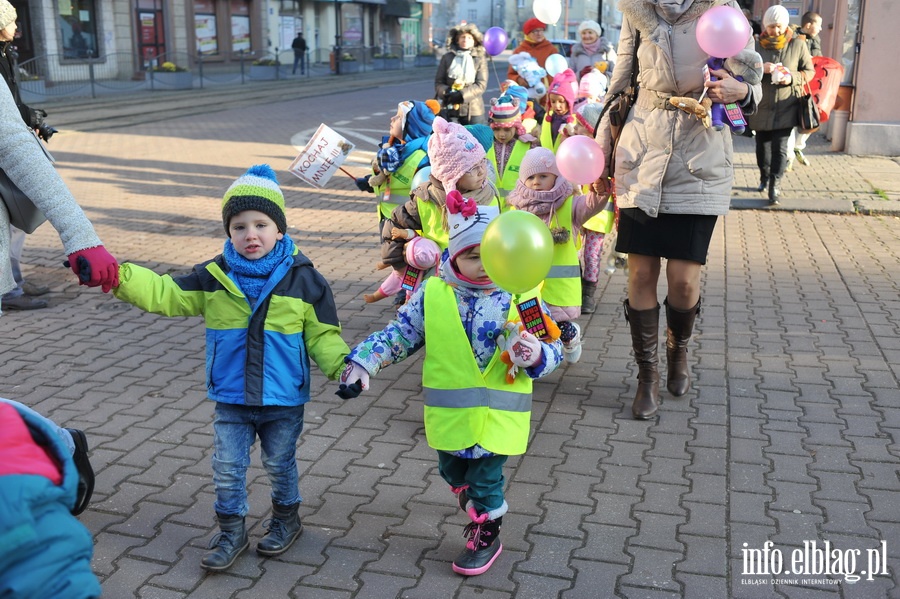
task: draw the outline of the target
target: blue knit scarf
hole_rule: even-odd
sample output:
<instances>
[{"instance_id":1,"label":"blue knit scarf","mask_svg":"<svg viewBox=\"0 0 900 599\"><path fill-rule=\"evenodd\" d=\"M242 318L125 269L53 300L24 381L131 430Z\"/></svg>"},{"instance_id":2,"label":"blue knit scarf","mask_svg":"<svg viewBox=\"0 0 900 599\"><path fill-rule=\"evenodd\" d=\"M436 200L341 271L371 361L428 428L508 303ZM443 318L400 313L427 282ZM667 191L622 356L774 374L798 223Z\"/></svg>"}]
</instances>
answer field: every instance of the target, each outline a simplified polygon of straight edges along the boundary
<instances>
[{"instance_id":1,"label":"blue knit scarf","mask_svg":"<svg viewBox=\"0 0 900 599\"><path fill-rule=\"evenodd\" d=\"M294 244L289 235L285 234L268 254L258 260L250 260L240 255L234 247L231 239L226 239L223 253L226 261L234 274L235 279L246 296L254 303L259 297L263 288L274 270L285 258L294 255Z\"/></svg>"}]
</instances>

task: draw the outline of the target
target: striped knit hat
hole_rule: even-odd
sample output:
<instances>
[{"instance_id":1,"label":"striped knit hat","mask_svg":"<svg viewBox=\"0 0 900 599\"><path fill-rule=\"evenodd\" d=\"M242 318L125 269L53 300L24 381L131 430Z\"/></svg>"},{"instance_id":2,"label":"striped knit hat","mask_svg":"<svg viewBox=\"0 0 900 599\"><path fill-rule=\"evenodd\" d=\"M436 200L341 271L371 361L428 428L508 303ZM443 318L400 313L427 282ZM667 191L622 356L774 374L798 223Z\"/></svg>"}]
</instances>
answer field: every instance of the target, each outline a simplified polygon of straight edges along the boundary
<instances>
[{"instance_id":1,"label":"striped knit hat","mask_svg":"<svg viewBox=\"0 0 900 599\"><path fill-rule=\"evenodd\" d=\"M279 232L286 233L287 228L284 197L278 185L277 176L269 165L264 164L251 167L231 185L224 195L222 209L223 222L227 235L231 236L229 229L230 220L238 213L249 210L255 210L263 213L270 217L276 224Z\"/></svg>"}]
</instances>

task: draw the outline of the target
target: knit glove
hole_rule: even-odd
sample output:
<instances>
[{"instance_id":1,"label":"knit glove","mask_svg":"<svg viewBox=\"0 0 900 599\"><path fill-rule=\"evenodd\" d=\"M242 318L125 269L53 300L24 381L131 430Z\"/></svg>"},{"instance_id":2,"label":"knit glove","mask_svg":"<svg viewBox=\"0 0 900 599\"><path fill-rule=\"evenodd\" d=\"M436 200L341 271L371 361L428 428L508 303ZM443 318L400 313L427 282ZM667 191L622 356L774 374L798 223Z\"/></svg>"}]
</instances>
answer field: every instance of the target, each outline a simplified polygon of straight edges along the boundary
<instances>
[{"instance_id":1,"label":"knit glove","mask_svg":"<svg viewBox=\"0 0 900 599\"><path fill-rule=\"evenodd\" d=\"M368 176L360 177L355 179L355 183L359 190L363 192L367 192L374 193L374 188L370 185L369 181L372 175L366 175Z\"/></svg>"},{"instance_id":2,"label":"knit glove","mask_svg":"<svg viewBox=\"0 0 900 599\"><path fill-rule=\"evenodd\" d=\"M90 287L102 287L102 291L106 293L119 285L118 262L102 245L81 250L68 255L68 265L79 278L80 284Z\"/></svg>"},{"instance_id":3,"label":"knit glove","mask_svg":"<svg viewBox=\"0 0 900 599\"><path fill-rule=\"evenodd\" d=\"M400 167L401 163L399 151L393 146L390 147L379 149L376 155L378 162L378 164L382 171L389 173L393 173Z\"/></svg>"},{"instance_id":4,"label":"knit glove","mask_svg":"<svg viewBox=\"0 0 900 599\"><path fill-rule=\"evenodd\" d=\"M451 90L446 93L445 98L445 104L460 104L464 103L464 98L462 92L457 90Z\"/></svg>"},{"instance_id":5,"label":"knit glove","mask_svg":"<svg viewBox=\"0 0 900 599\"><path fill-rule=\"evenodd\" d=\"M350 359L341 375L339 389L336 393L339 397L346 400L358 397L362 391L369 389L369 375L366 369Z\"/></svg>"},{"instance_id":6,"label":"knit glove","mask_svg":"<svg viewBox=\"0 0 900 599\"><path fill-rule=\"evenodd\" d=\"M541 342L532 334L523 330L514 332L509 338L506 343L506 347L511 361L514 365L524 368L535 366L541 361L542 353Z\"/></svg>"}]
</instances>

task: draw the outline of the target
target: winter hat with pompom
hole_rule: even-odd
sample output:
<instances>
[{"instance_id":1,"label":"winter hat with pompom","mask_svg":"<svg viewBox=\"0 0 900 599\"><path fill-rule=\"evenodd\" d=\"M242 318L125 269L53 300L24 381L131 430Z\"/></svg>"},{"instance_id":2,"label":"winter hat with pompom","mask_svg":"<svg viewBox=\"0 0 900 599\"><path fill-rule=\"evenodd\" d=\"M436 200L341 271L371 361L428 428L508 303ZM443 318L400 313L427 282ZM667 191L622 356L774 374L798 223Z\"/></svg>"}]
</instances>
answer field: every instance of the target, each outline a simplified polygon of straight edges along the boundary
<instances>
[{"instance_id":1,"label":"winter hat with pompom","mask_svg":"<svg viewBox=\"0 0 900 599\"><path fill-rule=\"evenodd\" d=\"M540 147L536 147L527 151L520 165L519 178L522 182L534 175L541 173L550 173L558 177L561 175L556 164L556 158L552 151L546 148Z\"/></svg>"},{"instance_id":2,"label":"winter hat with pompom","mask_svg":"<svg viewBox=\"0 0 900 599\"><path fill-rule=\"evenodd\" d=\"M499 207L492 205L478 205L473 198L464 198L458 191L454 190L447 194L446 204L448 213L449 231L448 253L451 262L455 261L459 254L470 248L481 244L481 240L488 225L499 213Z\"/></svg>"},{"instance_id":3,"label":"winter hat with pompom","mask_svg":"<svg viewBox=\"0 0 900 599\"><path fill-rule=\"evenodd\" d=\"M427 269L436 266L438 263L442 252L439 246L433 241L425 237L417 236L407 243L404 251L407 264L418 269Z\"/></svg>"},{"instance_id":4,"label":"winter hat with pompom","mask_svg":"<svg viewBox=\"0 0 900 599\"><path fill-rule=\"evenodd\" d=\"M279 232L286 233L287 228L284 197L279 187L276 174L268 164L262 164L251 167L230 186L223 197L222 210L223 223L226 233L231 236L229 228L230 220L240 212L251 210L262 212L271 218L275 223Z\"/></svg>"},{"instance_id":5,"label":"winter hat with pompom","mask_svg":"<svg viewBox=\"0 0 900 599\"><path fill-rule=\"evenodd\" d=\"M434 119L433 126L433 133L429 139L427 153L431 162L431 175L440 181L446 192L454 190L459 179L463 177L468 171L482 163L487 155L484 148L466 128L459 124L449 122L439 116Z\"/></svg>"}]
</instances>

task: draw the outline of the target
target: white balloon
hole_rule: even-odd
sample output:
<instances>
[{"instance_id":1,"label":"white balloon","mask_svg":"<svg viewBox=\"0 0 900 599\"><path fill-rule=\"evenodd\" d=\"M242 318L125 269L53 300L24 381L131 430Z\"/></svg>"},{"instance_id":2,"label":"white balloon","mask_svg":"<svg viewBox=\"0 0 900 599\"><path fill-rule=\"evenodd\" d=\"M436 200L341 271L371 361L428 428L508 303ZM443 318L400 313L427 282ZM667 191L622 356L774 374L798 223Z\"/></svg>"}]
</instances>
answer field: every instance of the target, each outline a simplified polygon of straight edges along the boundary
<instances>
[{"instance_id":1,"label":"white balloon","mask_svg":"<svg viewBox=\"0 0 900 599\"><path fill-rule=\"evenodd\" d=\"M431 171L431 166L425 166L416 172L412 179L411 184L411 189L414 190L420 185L428 181Z\"/></svg>"},{"instance_id":2,"label":"white balloon","mask_svg":"<svg viewBox=\"0 0 900 599\"><path fill-rule=\"evenodd\" d=\"M558 53L550 55L546 60L544 67L550 77L555 77L555 76L568 68L568 63L565 57Z\"/></svg>"},{"instance_id":3,"label":"white balloon","mask_svg":"<svg viewBox=\"0 0 900 599\"><path fill-rule=\"evenodd\" d=\"M535 0L533 7L533 11L536 17L545 24L551 25L556 24L560 17L562 12L562 5L560 0Z\"/></svg>"}]
</instances>

